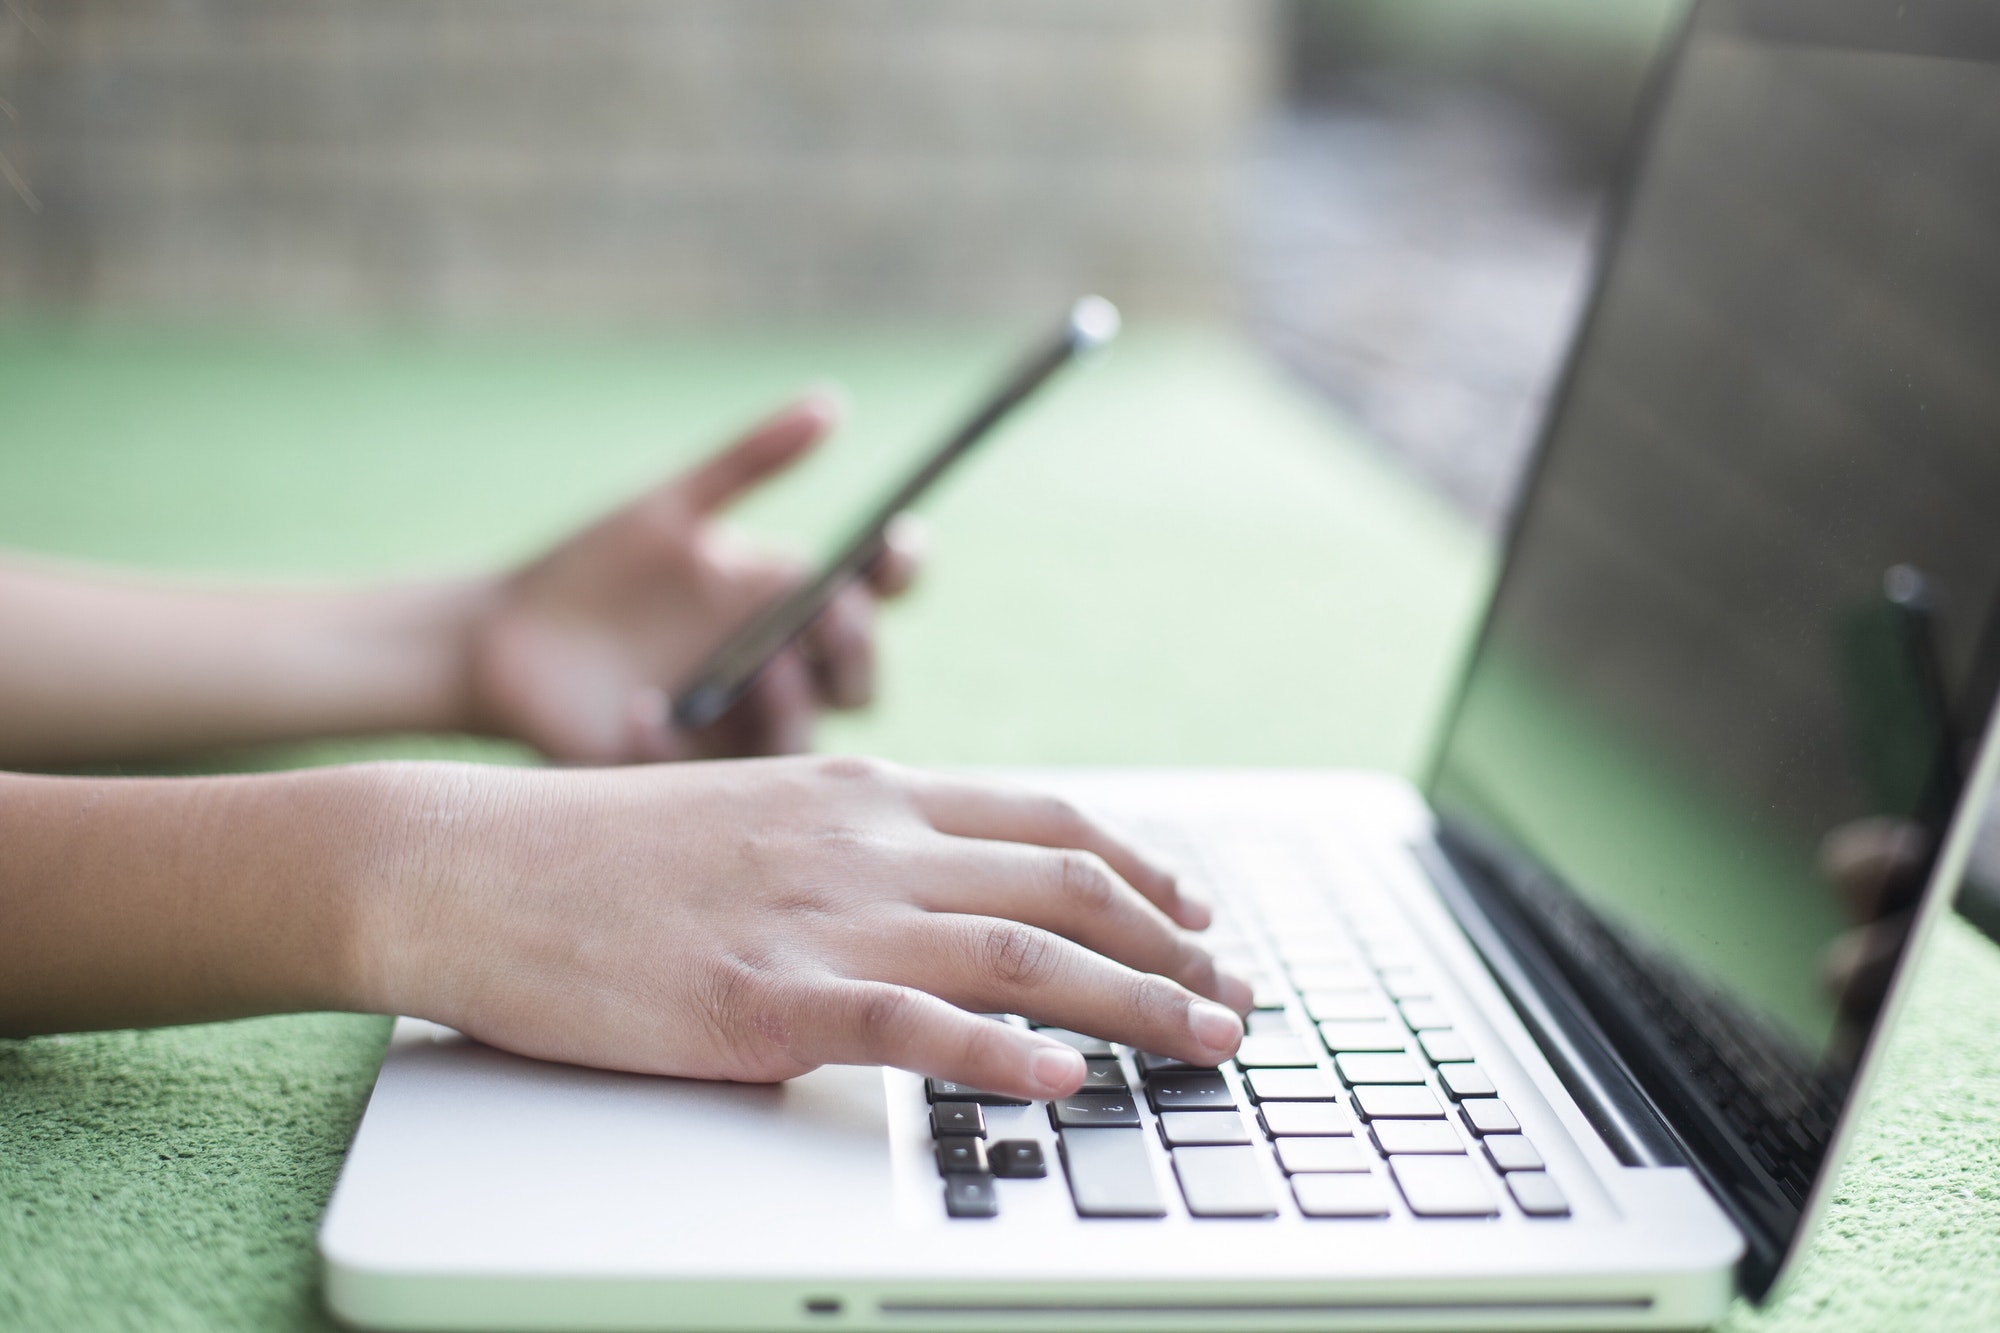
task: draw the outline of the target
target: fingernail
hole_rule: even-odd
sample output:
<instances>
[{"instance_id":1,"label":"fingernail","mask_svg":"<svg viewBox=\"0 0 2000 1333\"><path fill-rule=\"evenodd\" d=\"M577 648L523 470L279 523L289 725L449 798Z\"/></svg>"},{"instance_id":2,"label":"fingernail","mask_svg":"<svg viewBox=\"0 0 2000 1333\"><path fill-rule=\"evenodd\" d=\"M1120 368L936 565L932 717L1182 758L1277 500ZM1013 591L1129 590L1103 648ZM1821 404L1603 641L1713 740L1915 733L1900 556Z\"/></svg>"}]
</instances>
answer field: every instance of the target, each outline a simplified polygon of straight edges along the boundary
<instances>
[{"instance_id":1,"label":"fingernail","mask_svg":"<svg viewBox=\"0 0 2000 1333\"><path fill-rule=\"evenodd\" d=\"M807 407L824 421L830 424L841 420L846 416L850 403L849 395L842 385L833 380L822 380L809 384L801 396L801 404Z\"/></svg>"},{"instance_id":2,"label":"fingernail","mask_svg":"<svg viewBox=\"0 0 2000 1333\"><path fill-rule=\"evenodd\" d=\"M1182 925L1191 930L1205 930L1213 923L1213 912L1211 906L1199 897L1183 891L1179 895Z\"/></svg>"},{"instance_id":3,"label":"fingernail","mask_svg":"<svg viewBox=\"0 0 2000 1333\"><path fill-rule=\"evenodd\" d=\"M1254 1002L1254 988L1249 982L1233 974L1218 970L1217 979L1222 1001L1227 1007L1239 1014L1247 1012Z\"/></svg>"},{"instance_id":4,"label":"fingernail","mask_svg":"<svg viewBox=\"0 0 2000 1333\"><path fill-rule=\"evenodd\" d=\"M1244 1035L1244 1024L1237 1014L1222 1005L1209 1000L1197 999L1189 1005L1189 1028L1195 1039L1208 1049L1226 1056L1234 1051Z\"/></svg>"},{"instance_id":5,"label":"fingernail","mask_svg":"<svg viewBox=\"0 0 2000 1333\"><path fill-rule=\"evenodd\" d=\"M1084 1058L1074 1049L1066 1046L1055 1045L1038 1047L1030 1057L1030 1074L1050 1096L1065 1096L1079 1086L1086 1073Z\"/></svg>"}]
</instances>

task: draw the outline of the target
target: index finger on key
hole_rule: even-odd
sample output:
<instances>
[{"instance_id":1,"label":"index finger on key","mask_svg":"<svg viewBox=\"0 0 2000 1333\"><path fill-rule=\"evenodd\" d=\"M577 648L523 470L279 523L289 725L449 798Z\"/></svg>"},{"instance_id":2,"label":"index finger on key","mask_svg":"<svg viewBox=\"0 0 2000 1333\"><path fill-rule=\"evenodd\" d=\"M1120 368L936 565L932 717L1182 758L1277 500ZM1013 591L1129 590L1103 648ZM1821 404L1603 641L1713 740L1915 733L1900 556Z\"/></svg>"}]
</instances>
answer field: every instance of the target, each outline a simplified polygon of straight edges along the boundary
<instances>
[{"instance_id":1,"label":"index finger on key","mask_svg":"<svg viewBox=\"0 0 2000 1333\"><path fill-rule=\"evenodd\" d=\"M920 812L938 831L958 836L1018 842L1052 848L1072 848L1095 853L1129 884L1181 926L1194 930L1206 929L1212 919L1212 909L1165 864L1063 798L1027 789L928 775L917 786L913 794Z\"/></svg>"},{"instance_id":2,"label":"index finger on key","mask_svg":"<svg viewBox=\"0 0 2000 1333\"><path fill-rule=\"evenodd\" d=\"M1081 1085L1087 1069L1083 1058L1072 1047L1048 1037L971 1013L916 988L880 982L848 981L836 985L812 1007L799 1026L799 1054L813 1063L886 1064L992 1092L1038 1100L1070 1095Z\"/></svg>"}]
</instances>

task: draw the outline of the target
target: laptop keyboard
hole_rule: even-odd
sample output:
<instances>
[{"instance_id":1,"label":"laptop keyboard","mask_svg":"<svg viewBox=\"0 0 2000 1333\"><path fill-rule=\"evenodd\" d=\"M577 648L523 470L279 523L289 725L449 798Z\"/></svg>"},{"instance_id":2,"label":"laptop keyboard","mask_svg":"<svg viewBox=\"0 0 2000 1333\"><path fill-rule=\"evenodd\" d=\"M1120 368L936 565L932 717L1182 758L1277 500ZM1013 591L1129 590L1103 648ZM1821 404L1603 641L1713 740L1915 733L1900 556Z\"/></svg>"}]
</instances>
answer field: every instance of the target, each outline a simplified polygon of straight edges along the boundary
<instances>
[{"instance_id":1,"label":"laptop keyboard","mask_svg":"<svg viewBox=\"0 0 2000 1333\"><path fill-rule=\"evenodd\" d=\"M1286 1215L1329 1219L1567 1217L1568 1202L1460 1029L1427 954L1407 926L1362 885L1337 883L1278 857L1263 844L1253 866L1201 866L1189 848L1179 848L1182 866L1200 869L1217 909L1207 940L1225 967L1252 980L1256 1002L1238 1056L1220 1068L1200 1068L1066 1030L1036 1025L1086 1056L1087 1082L1072 1097L1036 1104L929 1078L926 1093L945 1210L953 1218L993 1218L1002 1210L996 1179L1041 1179L1040 1188L1067 1188L1076 1215L1087 1218L1161 1218L1181 1209L1194 1218L1269 1218ZM1045 1123L1060 1166L1048 1162L1040 1126ZM989 1134L988 1111L1015 1128Z\"/></svg>"},{"instance_id":2,"label":"laptop keyboard","mask_svg":"<svg viewBox=\"0 0 2000 1333\"><path fill-rule=\"evenodd\" d=\"M1841 1097L1826 1075L1756 1017L1657 953L1650 953L1555 886L1531 881L1518 886L1565 956L1588 960L1588 970L1643 1013L1657 1042L1670 1052L1688 1079L1795 1206L1803 1206L1832 1135Z\"/></svg>"}]
</instances>

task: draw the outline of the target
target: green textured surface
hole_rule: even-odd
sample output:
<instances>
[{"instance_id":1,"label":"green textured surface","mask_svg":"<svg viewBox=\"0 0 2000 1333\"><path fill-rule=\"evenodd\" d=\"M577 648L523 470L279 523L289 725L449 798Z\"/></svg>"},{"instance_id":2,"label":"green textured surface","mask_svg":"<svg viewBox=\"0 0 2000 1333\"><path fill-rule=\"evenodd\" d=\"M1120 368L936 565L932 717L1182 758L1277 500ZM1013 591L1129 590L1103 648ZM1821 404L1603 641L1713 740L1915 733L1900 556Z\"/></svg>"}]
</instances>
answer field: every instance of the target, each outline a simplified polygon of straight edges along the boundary
<instances>
[{"instance_id":1,"label":"green textured surface","mask_svg":"<svg viewBox=\"0 0 2000 1333\"><path fill-rule=\"evenodd\" d=\"M910 758L963 762L1316 763L1413 768L1487 574L1487 554L1444 513L1224 339L1148 330L1043 402L933 506L937 552L922 592L886 624L889 702L830 731L829 743ZM749 515L759 529L823 538L901 450L917 445L1005 360L1007 339L967 334L451 343L17 334L0 333L0 545L195 571L292 577L374 575L470 567L524 553L815 376L835 374L854 390L860 411L837 447ZM317 1015L161 1032L0 1043L0 1329L279 1329L321 1327L311 1235L380 1056L383 1020ZM1773 1308L1732 1318L1742 1328L1991 1328L2000 1311L2000 955L1954 921L1930 956L1830 1215L1794 1285ZM379 748L343 744L231 760L263 764L331 759ZM423 740L401 752L506 755L505 749Z\"/></svg>"},{"instance_id":2,"label":"green textured surface","mask_svg":"<svg viewBox=\"0 0 2000 1333\"><path fill-rule=\"evenodd\" d=\"M11 1330L114 1329L299 1329L331 1326L320 1308L311 1243L386 1043L389 1019L343 1015L306 1015L186 1028L0 1042L0 1325Z\"/></svg>"}]
</instances>

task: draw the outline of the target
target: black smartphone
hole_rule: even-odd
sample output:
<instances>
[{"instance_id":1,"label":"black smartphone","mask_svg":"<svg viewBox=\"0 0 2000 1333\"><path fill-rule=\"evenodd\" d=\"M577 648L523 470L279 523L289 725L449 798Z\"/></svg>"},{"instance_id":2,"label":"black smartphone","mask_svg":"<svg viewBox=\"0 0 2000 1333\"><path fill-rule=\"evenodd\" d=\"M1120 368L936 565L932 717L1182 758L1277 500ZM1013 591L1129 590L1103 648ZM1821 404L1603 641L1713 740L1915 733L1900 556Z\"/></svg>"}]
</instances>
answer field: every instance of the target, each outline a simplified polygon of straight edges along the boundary
<instances>
[{"instance_id":1,"label":"black smartphone","mask_svg":"<svg viewBox=\"0 0 2000 1333\"><path fill-rule=\"evenodd\" d=\"M769 662L809 626L841 588L863 574L882 553L885 530L981 439L1066 364L1112 340L1120 326L1120 316L1110 301L1093 296L1076 301L1056 335L1034 350L977 411L902 481L862 524L813 579L764 610L736 633L674 694L673 720L683 728L700 729L717 721L741 698Z\"/></svg>"}]
</instances>

